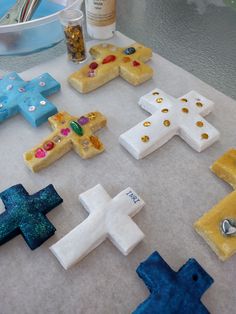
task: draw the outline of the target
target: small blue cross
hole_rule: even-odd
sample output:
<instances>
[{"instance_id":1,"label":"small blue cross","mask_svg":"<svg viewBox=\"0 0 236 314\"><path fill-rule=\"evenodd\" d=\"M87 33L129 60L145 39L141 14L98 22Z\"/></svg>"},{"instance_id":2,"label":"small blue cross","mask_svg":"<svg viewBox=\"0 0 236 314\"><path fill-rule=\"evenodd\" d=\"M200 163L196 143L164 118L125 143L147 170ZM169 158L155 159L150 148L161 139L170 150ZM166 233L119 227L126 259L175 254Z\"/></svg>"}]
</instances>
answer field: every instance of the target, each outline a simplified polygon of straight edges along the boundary
<instances>
[{"instance_id":1,"label":"small blue cross","mask_svg":"<svg viewBox=\"0 0 236 314\"><path fill-rule=\"evenodd\" d=\"M21 113L24 117L32 126L36 127L47 121L49 117L57 113L57 108L45 98L55 93L60 90L60 84L47 73L44 74L28 82L24 81L20 77L15 71L0 78L0 123L18 113Z\"/></svg>"},{"instance_id":2,"label":"small blue cross","mask_svg":"<svg viewBox=\"0 0 236 314\"><path fill-rule=\"evenodd\" d=\"M54 208L63 202L63 201L54 188L53 185L49 185L45 188L30 196L21 184L10 187L10 188L0 193L0 197L5 205L6 210L0 216L0 246L21 233L29 247L33 250L40 246L44 242L55 233L56 229L47 218L46 214Z\"/></svg>"},{"instance_id":3,"label":"small blue cross","mask_svg":"<svg viewBox=\"0 0 236 314\"><path fill-rule=\"evenodd\" d=\"M185 265L180 268L178 272L173 271L157 252L153 252L147 260L141 263L137 269L137 273L143 280L147 286L151 294L132 314L201 314L205 314L209 313L205 306L201 303L200 298L211 285L214 281L198 263L195 259L189 259Z\"/></svg>"}]
</instances>

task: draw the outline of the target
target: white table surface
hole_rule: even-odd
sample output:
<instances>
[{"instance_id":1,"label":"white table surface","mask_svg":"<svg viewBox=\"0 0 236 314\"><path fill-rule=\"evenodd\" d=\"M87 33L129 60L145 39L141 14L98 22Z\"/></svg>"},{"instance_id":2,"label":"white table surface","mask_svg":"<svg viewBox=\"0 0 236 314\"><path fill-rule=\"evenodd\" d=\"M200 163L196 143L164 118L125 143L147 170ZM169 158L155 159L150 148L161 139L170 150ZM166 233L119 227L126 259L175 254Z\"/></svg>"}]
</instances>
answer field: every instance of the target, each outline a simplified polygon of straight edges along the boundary
<instances>
[{"instance_id":1,"label":"white table surface","mask_svg":"<svg viewBox=\"0 0 236 314\"><path fill-rule=\"evenodd\" d=\"M48 72L61 82L62 88L61 92L49 98L57 105L59 110L65 110L78 116L90 111L99 110L108 117L108 126L97 134L107 147L104 153L90 160L82 160L74 152L70 152L50 167L37 174L32 174L23 162L23 152L31 148L52 131L47 123L34 130L20 115L0 124L1 146L0 191L21 182L30 193L34 193L51 182L64 200L63 204L48 214L49 219L57 228L57 233L35 251L29 250L21 235L0 247L0 294L1 314L19 313L45 313L118 314L129 313L148 296L148 290L135 271L136 267L156 249L175 271L186 262L188 258L194 257L214 279L214 283L201 299L211 313L218 314L235 313L236 270L235 266L236 256L224 263L220 262L204 241L197 235L192 226L195 220L233 190L228 185L220 180L209 171L210 165L230 147L235 147L236 131L235 122L236 102L165 59L155 54L150 64L155 70L154 78L138 87L133 87L120 78L87 95L80 94L67 85L66 77L80 66L68 62L65 55L61 56L22 73L23 79L30 79L44 72ZM179 138L175 137L161 148L144 159L137 161L118 143L119 135L148 116L137 106L138 98L157 86L176 97L194 89L215 102L215 111L206 118L221 132L220 140L202 153L197 153ZM54 243L86 218L86 212L78 200L78 194L96 185L100 182L112 197L130 185L146 201L146 206L134 219L147 237L128 257L124 257L108 240L77 265L66 272L47 248ZM124 46L131 41L118 32L111 42Z\"/></svg>"}]
</instances>

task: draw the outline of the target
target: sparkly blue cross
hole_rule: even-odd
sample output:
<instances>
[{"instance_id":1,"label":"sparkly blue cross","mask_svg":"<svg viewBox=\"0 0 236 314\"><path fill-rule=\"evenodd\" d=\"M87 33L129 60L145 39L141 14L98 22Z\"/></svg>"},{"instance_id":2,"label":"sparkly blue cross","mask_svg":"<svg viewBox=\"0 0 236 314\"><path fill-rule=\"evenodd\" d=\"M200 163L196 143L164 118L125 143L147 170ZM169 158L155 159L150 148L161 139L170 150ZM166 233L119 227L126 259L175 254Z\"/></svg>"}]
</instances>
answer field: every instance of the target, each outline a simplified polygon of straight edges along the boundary
<instances>
[{"instance_id":1,"label":"sparkly blue cross","mask_svg":"<svg viewBox=\"0 0 236 314\"><path fill-rule=\"evenodd\" d=\"M201 303L200 298L213 282L213 280L198 263L195 259L189 259L185 265L180 268L178 272L173 271L157 252L154 252L147 260L140 264L137 270L138 275L141 277L147 286L151 294L132 314L158 314L162 313L169 314L205 314L209 313L205 306Z\"/></svg>"},{"instance_id":2,"label":"sparkly blue cross","mask_svg":"<svg viewBox=\"0 0 236 314\"><path fill-rule=\"evenodd\" d=\"M0 193L0 197L5 205L6 210L0 216L0 245L6 242L21 233L29 247L33 250L40 246L44 242L55 233L55 228L46 217L46 214L51 210L57 206L63 201L54 188L52 184L32 195L30 195L21 184L19 184L9 188L6 190Z\"/></svg>"},{"instance_id":3,"label":"sparkly blue cross","mask_svg":"<svg viewBox=\"0 0 236 314\"><path fill-rule=\"evenodd\" d=\"M20 77L15 71L0 78L0 122L5 120L18 113L21 113L24 117L32 126L36 127L47 121L49 117L57 113L57 108L44 97L46 97L60 90L60 84L47 73L44 74L28 82L24 81Z\"/></svg>"}]
</instances>

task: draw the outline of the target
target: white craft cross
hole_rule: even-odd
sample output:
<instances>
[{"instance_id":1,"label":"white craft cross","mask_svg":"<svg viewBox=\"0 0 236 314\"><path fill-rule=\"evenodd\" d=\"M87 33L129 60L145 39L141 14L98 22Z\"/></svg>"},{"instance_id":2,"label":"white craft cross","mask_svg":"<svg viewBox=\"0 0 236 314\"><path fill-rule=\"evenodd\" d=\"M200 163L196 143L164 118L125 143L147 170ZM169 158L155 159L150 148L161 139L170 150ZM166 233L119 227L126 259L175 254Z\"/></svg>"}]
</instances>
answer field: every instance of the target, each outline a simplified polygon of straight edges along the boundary
<instances>
[{"instance_id":1,"label":"white craft cross","mask_svg":"<svg viewBox=\"0 0 236 314\"><path fill-rule=\"evenodd\" d=\"M79 195L79 200L88 212L89 216L84 221L51 247L50 249L65 269L69 268L78 262L99 245L108 237L112 242L124 255L128 255L133 248L144 238L144 234L134 222L131 218L143 208L144 202L131 188L127 188L112 199L102 186L99 184L93 188Z\"/></svg>"},{"instance_id":2,"label":"white craft cross","mask_svg":"<svg viewBox=\"0 0 236 314\"><path fill-rule=\"evenodd\" d=\"M156 88L155 90L140 98L139 105L145 110L152 114L152 116L143 121L120 136L120 142L136 159L140 159L148 155L170 140L174 135L178 135L196 151L201 152L215 142L219 137L219 132L203 118L212 111L214 105L213 102L194 91L192 91L177 99Z\"/></svg>"}]
</instances>

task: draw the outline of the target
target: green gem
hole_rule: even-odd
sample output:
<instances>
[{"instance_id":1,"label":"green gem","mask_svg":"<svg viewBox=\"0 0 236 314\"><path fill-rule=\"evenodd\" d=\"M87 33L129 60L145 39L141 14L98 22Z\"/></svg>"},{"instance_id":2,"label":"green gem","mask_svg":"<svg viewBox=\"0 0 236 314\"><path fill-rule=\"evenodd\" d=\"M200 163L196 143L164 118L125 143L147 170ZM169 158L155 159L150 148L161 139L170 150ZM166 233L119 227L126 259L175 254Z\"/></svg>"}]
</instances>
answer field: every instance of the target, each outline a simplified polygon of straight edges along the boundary
<instances>
[{"instance_id":1,"label":"green gem","mask_svg":"<svg viewBox=\"0 0 236 314\"><path fill-rule=\"evenodd\" d=\"M76 121L72 121L71 120L70 125L72 129L77 135L82 136L83 136L84 132L83 133L83 129Z\"/></svg>"}]
</instances>

